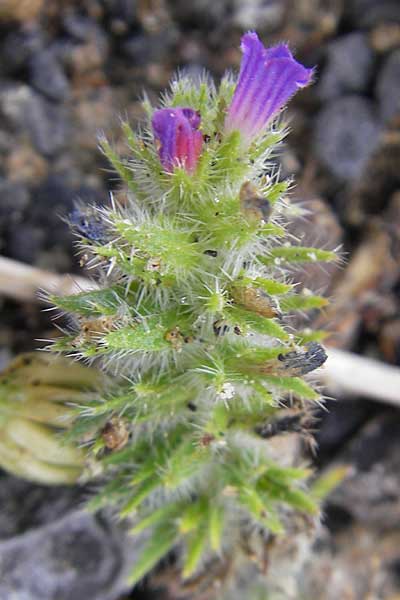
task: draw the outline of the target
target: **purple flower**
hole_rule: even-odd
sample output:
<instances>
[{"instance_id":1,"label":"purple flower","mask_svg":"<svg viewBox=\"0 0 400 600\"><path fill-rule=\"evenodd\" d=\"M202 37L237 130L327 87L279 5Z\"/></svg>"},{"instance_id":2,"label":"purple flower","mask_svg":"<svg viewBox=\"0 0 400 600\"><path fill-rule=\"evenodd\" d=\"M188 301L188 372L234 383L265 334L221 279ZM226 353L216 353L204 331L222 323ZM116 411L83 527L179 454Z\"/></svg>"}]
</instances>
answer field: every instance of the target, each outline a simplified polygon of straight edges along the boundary
<instances>
[{"instance_id":1,"label":"purple flower","mask_svg":"<svg viewBox=\"0 0 400 600\"><path fill-rule=\"evenodd\" d=\"M161 164L167 172L172 172L174 167L179 166L184 168L187 172L192 173L195 171L203 142L203 136L199 129L201 119L199 114L194 110L190 108L166 108L155 111L152 118L152 125Z\"/></svg>"},{"instance_id":2,"label":"purple flower","mask_svg":"<svg viewBox=\"0 0 400 600\"><path fill-rule=\"evenodd\" d=\"M263 45L255 32L249 32L242 37L241 44L243 55L238 81L225 122L225 129L228 134L235 130L239 130L247 144L260 134L267 124L280 110L297 90L309 84L312 77L313 69L307 69L295 60L286 44L281 44L267 49Z\"/></svg>"}]
</instances>

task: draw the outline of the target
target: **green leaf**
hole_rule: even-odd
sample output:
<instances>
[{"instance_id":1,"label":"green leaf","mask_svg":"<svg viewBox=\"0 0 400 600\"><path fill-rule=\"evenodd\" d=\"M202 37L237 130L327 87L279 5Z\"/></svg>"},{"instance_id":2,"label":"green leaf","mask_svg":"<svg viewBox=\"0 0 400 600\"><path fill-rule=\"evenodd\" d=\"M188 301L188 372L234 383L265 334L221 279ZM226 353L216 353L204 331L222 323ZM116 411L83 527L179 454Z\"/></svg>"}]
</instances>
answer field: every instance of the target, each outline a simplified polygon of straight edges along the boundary
<instances>
[{"instance_id":1,"label":"green leaf","mask_svg":"<svg viewBox=\"0 0 400 600\"><path fill-rule=\"evenodd\" d=\"M266 279L259 277L252 280L248 279L248 283L253 285L264 290L267 294L272 295L277 295L284 294L291 291L293 286L289 284L285 284L271 279Z\"/></svg>"},{"instance_id":2,"label":"green leaf","mask_svg":"<svg viewBox=\"0 0 400 600\"><path fill-rule=\"evenodd\" d=\"M203 495L195 501L187 505L182 511L179 521L179 531L185 534L190 532L197 528L199 521L203 518L205 514L208 514L208 500Z\"/></svg>"},{"instance_id":3,"label":"green leaf","mask_svg":"<svg viewBox=\"0 0 400 600\"><path fill-rule=\"evenodd\" d=\"M134 247L137 255L149 259L156 259L160 261L160 271L165 272L169 270L175 272L179 271L186 272L194 269L203 254L203 249L193 241L192 233L183 229L182 224L163 218L143 223L139 225L117 217L114 222L114 227L123 240L129 243L129 247Z\"/></svg>"},{"instance_id":4,"label":"green leaf","mask_svg":"<svg viewBox=\"0 0 400 600\"><path fill-rule=\"evenodd\" d=\"M138 534L150 527L158 526L162 524L168 525L171 524L171 520L179 516L184 506L184 502L174 502L176 503L171 503L154 510L146 516L142 517L139 521L130 531L131 534Z\"/></svg>"},{"instance_id":5,"label":"green leaf","mask_svg":"<svg viewBox=\"0 0 400 600\"><path fill-rule=\"evenodd\" d=\"M281 261L290 263L317 262L331 262L337 260L337 255L332 251L317 249L312 247L292 246L278 246L269 250L268 255L259 257L260 261L266 265L277 264Z\"/></svg>"},{"instance_id":6,"label":"green leaf","mask_svg":"<svg viewBox=\"0 0 400 600\"><path fill-rule=\"evenodd\" d=\"M195 531L188 537L186 555L183 567L183 577L188 578L193 574L198 566L202 556L206 548L208 540L208 529L203 519L198 525Z\"/></svg>"},{"instance_id":7,"label":"green leaf","mask_svg":"<svg viewBox=\"0 0 400 600\"><path fill-rule=\"evenodd\" d=\"M154 489L160 485L160 480L158 476L153 476L144 481L138 488L130 500L124 504L120 511L121 518L125 518L135 512L142 502L151 494Z\"/></svg>"},{"instance_id":8,"label":"green leaf","mask_svg":"<svg viewBox=\"0 0 400 600\"><path fill-rule=\"evenodd\" d=\"M221 548L222 539L224 526L224 507L219 505L216 501L212 500L210 501L209 516L209 535L210 543L211 547L214 552L219 552Z\"/></svg>"},{"instance_id":9,"label":"green leaf","mask_svg":"<svg viewBox=\"0 0 400 600\"><path fill-rule=\"evenodd\" d=\"M289 335L277 322L277 321L271 318L267 318L262 316L238 307L230 307L225 310L227 320L233 325L237 325L245 331L249 330L281 340L289 340Z\"/></svg>"},{"instance_id":10,"label":"green leaf","mask_svg":"<svg viewBox=\"0 0 400 600\"><path fill-rule=\"evenodd\" d=\"M317 342L321 342L325 339L330 335L330 331L317 330L305 329L305 330L297 332L295 339L297 344L302 345L306 344L313 341Z\"/></svg>"},{"instance_id":11,"label":"green leaf","mask_svg":"<svg viewBox=\"0 0 400 600\"><path fill-rule=\"evenodd\" d=\"M351 471L351 467L348 465L339 465L328 469L318 477L311 486L310 491L313 498L318 501L321 501L326 499L332 491L342 483Z\"/></svg>"},{"instance_id":12,"label":"green leaf","mask_svg":"<svg viewBox=\"0 0 400 600\"><path fill-rule=\"evenodd\" d=\"M319 510L319 506L309 493L307 493L299 489L288 489L282 492L281 499L292 506L296 509L302 511L312 514L317 514Z\"/></svg>"},{"instance_id":13,"label":"green leaf","mask_svg":"<svg viewBox=\"0 0 400 600\"><path fill-rule=\"evenodd\" d=\"M266 194L267 198L272 205L283 196L288 190L290 186L290 180L284 180L286 181L281 181L274 184L268 189Z\"/></svg>"},{"instance_id":14,"label":"green leaf","mask_svg":"<svg viewBox=\"0 0 400 600\"><path fill-rule=\"evenodd\" d=\"M162 479L164 486L170 490L175 489L185 480L192 476L203 464L209 460L209 454L206 448L200 449L196 446L194 438L190 437L184 440L176 450L171 453L163 470Z\"/></svg>"},{"instance_id":15,"label":"green leaf","mask_svg":"<svg viewBox=\"0 0 400 600\"><path fill-rule=\"evenodd\" d=\"M281 467L277 465L271 465L267 470L267 477L279 483L287 484L295 480L299 480L308 478L311 474L311 469L303 469L291 467Z\"/></svg>"},{"instance_id":16,"label":"green leaf","mask_svg":"<svg viewBox=\"0 0 400 600\"><path fill-rule=\"evenodd\" d=\"M112 287L89 291L67 296L57 296L53 295L49 297L51 303L66 311L92 317L107 315L115 315L122 303L121 298L125 295L125 291L119 286Z\"/></svg>"},{"instance_id":17,"label":"green leaf","mask_svg":"<svg viewBox=\"0 0 400 600\"><path fill-rule=\"evenodd\" d=\"M138 351L143 352L158 352L164 350L169 349L170 345L165 338L167 331L163 326L158 317L150 317L145 324L138 323L134 326L128 327L122 327L114 331L108 333L104 335L103 342L104 351L119 351L124 350L132 352Z\"/></svg>"},{"instance_id":18,"label":"green leaf","mask_svg":"<svg viewBox=\"0 0 400 600\"><path fill-rule=\"evenodd\" d=\"M310 294L306 294L302 293L284 297L280 301L280 306L283 311L301 310L305 310L320 309L328 304L329 302L326 298L319 296Z\"/></svg>"},{"instance_id":19,"label":"green leaf","mask_svg":"<svg viewBox=\"0 0 400 600\"><path fill-rule=\"evenodd\" d=\"M307 399L314 400L318 400L321 396L303 380L297 377L289 377L269 376L265 376L263 379L265 383L266 383L284 390L292 392L298 396Z\"/></svg>"},{"instance_id":20,"label":"green leaf","mask_svg":"<svg viewBox=\"0 0 400 600\"><path fill-rule=\"evenodd\" d=\"M140 581L173 547L177 540L178 535L176 530L173 526L163 524L155 529L149 541L144 550L137 560L135 566L128 579L129 585L134 585Z\"/></svg>"},{"instance_id":21,"label":"green leaf","mask_svg":"<svg viewBox=\"0 0 400 600\"><path fill-rule=\"evenodd\" d=\"M240 489L238 498L240 503L247 508L256 520L262 524L273 533L277 535L283 533L284 530L282 524L271 503L266 504L264 498L253 488L245 487Z\"/></svg>"}]
</instances>

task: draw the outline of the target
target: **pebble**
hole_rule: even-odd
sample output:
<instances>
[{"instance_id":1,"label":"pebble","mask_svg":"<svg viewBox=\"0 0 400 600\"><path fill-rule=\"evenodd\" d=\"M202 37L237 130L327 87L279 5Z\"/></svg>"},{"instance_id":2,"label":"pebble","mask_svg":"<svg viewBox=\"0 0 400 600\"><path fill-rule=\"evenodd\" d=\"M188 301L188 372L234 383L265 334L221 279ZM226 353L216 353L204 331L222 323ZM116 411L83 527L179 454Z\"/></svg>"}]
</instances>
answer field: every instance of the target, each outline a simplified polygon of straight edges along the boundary
<instances>
[{"instance_id":1,"label":"pebble","mask_svg":"<svg viewBox=\"0 0 400 600\"><path fill-rule=\"evenodd\" d=\"M9 239L20 225L23 218L24 212L29 203L29 193L25 186L20 183L13 183L4 179L0 179L0 196L1 200L0 205L0 250L3 252L9 252L8 245Z\"/></svg>"},{"instance_id":2,"label":"pebble","mask_svg":"<svg viewBox=\"0 0 400 600\"><path fill-rule=\"evenodd\" d=\"M68 80L61 66L50 49L46 49L36 53L32 57L29 63L29 79L32 86L50 100L57 102L61 102L67 98L69 94L69 85Z\"/></svg>"},{"instance_id":3,"label":"pebble","mask_svg":"<svg viewBox=\"0 0 400 600\"><path fill-rule=\"evenodd\" d=\"M93 515L78 509L83 500L83 491L78 488L47 488L31 484L10 476L2 476L0 496L2 509L0 520L0 563L2 575L0 582L0 598L24 600L70 600L74 599L117 600L127 589L127 576L143 546L143 537L134 539L126 535L121 527L107 514Z\"/></svg>"},{"instance_id":4,"label":"pebble","mask_svg":"<svg viewBox=\"0 0 400 600\"><path fill-rule=\"evenodd\" d=\"M316 441L318 445L318 453L316 457L319 464L329 463L331 457L335 455L354 434L358 430L378 411L374 403L364 400L355 400L347 398L344 402L335 400L331 401L327 400L323 410L320 411L316 437Z\"/></svg>"},{"instance_id":5,"label":"pebble","mask_svg":"<svg viewBox=\"0 0 400 600\"><path fill-rule=\"evenodd\" d=\"M18 144L10 152L5 161L6 172L10 181L21 181L28 184L36 184L42 180L47 174L48 170L48 164L46 160L32 148L30 144L22 145Z\"/></svg>"},{"instance_id":6,"label":"pebble","mask_svg":"<svg viewBox=\"0 0 400 600\"><path fill-rule=\"evenodd\" d=\"M400 114L400 48L388 56L378 76L376 88L376 93L379 103L380 116L386 121L391 120L396 114Z\"/></svg>"},{"instance_id":7,"label":"pebble","mask_svg":"<svg viewBox=\"0 0 400 600\"><path fill-rule=\"evenodd\" d=\"M32 26L10 31L5 37L1 45L2 63L2 69L9 74L16 74L27 64L33 54L39 52L44 47L44 40L42 31L36 26Z\"/></svg>"},{"instance_id":8,"label":"pebble","mask_svg":"<svg viewBox=\"0 0 400 600\"><path fill-rule=\"evenodd\" d=\"M65 108L47 100L28 86L24 84L5 83L0 89L0 112L8 119L8 124L18 131L26 131L29 136L34 147L42 154L47 157L55 155L64 147L67 142L68 127Z\"/></svg>"},{"instance_id":9,"label":"pebble","mask_svg":"<svg viewBox=\"0 0 400 600\"><path fill-rule=\"evenodd\" d=\"M374 50L379 53L382 53L393 50L400 47L400 23L384 23L379 25L371 31L370 36L371 45Z\"/></svg>"},{"instance_id":10,"label":"pebble","mask_svg":"<svg viewBox=\"0 0 400 600\"><path fill-rule=\"evenodd\" d=\"M171 48L176 40L177 39L173 30L168 33L163 32L151 35L147 34L138 34L127 39L122 46L125 56L132 60L135 65L145 66L150 63L163 62L165 56L171 52Z\"/></svg>"},{"instance_id":11,"label":"pebble","mask_svg":"<svg viewBox=\"0 0 400 600\"><path fill-rule=\"evenodd\" d=\"M318 115L316 121L313 142L314 154L338 180L345 181L358 179L372 154L379 144L381 131L381 125L376 113L374 105L371 101L356 95L349 95L338 99L334 99L325 106Z\"/></svg>"},{"instance_id":12,"label":"pebble","mask_svg":"<svg viewBox=\"0 0 400 600\"><path fill-rule=\"evenodd\" d=\"M84 42L91 38L94 30L97 26L92 20L86 17L79 15L75 13L69 13L63 18L62 25L65 33L76 41L80 42Z\"/></svg>"},{"instance_id":13,"label":"pebble","mask_svg":"<svg viewBox=\"0 0 400 600\"><path fill-rule=\"evenodd\" d=\"M113 34L117 36L126 35L138 22L138 2L135 0L105 0L106 10L110 20L110 28Z\"/></svg>"},{"instance_id":14,"label":"pebble","mask_svg":"<svg viewBox=\"0 0 400 600\"><path fill-rule=\"evenodd\" d=\"M26 126L32 140L33 144L40 153L47 157L53 156L66 146L68 135L68 129L67 114L65 109L41 97L37 94L33 93L29 103L25 117Z\"/></svg>"},{"instance_id":15,"label":"pebble","mask_svg":"<svg viewBox=\"0 0 400 600\"><path fill-rule=\"evenodd\" d=\"M44 246L46 232L39 227L34 226L29 223L19 223L18 225L10 230L7 243L7 254L12 258L23 263L35 265L39 260L40 253Z\"/></svg>"},{"instance_id":16,"label":"pebble","mask_svg":"<svg viewBox=\"0 0 400 600\"><path fill-rule=\"evenodd\" d=\"M16 21L21 23L30 22L38 17L42 9L45 0L1 0L0 13L0 22L8 23L9 22Z\"/></svg>"},{"instance_id":17,"label":"pebble","mask_svg":"<svg viewBox=\"0 0 400 600\"><path fill-rule=\"evenodd\" d=\"M212 0L192 0L192 3L185 0L175 0L170 6L173 19L178 23L188 28L212 30L223 24L229 16L232 9L232 2L229 0L222 0L218 1Z\"/></svg>"},{"instance_id":18,"label":"pebble","mask_svg":"<svg viewBox=\"0 0 400 600\"><path fill-rule=\"evenodd\" d=\"M345 3L345 14L356 28L366 28L373 27L381 23L387 23L400 22L400 4L398 0L351 0Z\"/></svg>"},{"instance_id":19,"label":"pebble","mask_svg":"<svg viewBox=\"0 0 400 600\"><path fill-rule=\"evenodd\" d=\"M328 100L342 95L348 92L362 92L366 91L370 82L374 66L374 55L368 43L367 34L356 32L340 37L329 45L327 51L327 63L323 71L318 84L318 95L323 100Z\"/></svg>"},{"instance_id":20,"label":"pebble","mask_svg":"<svg viewBox=\"0 0 400 600\"><path fill-rule=\"evenodd\" d=\"M241 0L234 0L233 15L232 19L234 24L243 30L256 29L260 31L267 32L273 31L281 26L288 6L287 0L248 0L244 2Z\"/></svg>"},{"instance_id":21,"label":"pebble","mask_svg":"<svg viewBox=\"0 0 400 600\"><path fill-rule=\"evenodd\" d=\"M338 458L342 464L348 464L353 466L352 474L335 490L330 498L330 504L346 510L357 520L370 526L374 526L379 530L398 527L400 516L400 506L398 501L400 490L400 455L398 451L398 443L400 431L400 422L399 415L394 411L387 410L386 414L379 414L365 425L358 434L340 454Z\"/></svg>"}]
</instances>

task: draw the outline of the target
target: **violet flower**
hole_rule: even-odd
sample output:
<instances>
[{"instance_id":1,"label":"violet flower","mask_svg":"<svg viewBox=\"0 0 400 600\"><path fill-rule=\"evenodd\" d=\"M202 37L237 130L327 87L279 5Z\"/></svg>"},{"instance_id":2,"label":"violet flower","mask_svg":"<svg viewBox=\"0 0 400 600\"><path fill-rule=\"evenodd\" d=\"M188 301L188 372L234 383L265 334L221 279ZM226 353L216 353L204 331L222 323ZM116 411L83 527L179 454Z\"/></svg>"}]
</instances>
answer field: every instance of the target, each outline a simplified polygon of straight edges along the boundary
<instances>
[{"instance_id":1,"label":"violet flower","mask_svg":"<svg viewBox=\"0 0 400 600\"><path fill-rule=\"evenodd\" d=\"M196 168L199 156L201 152L203 141L203 136L199 129L201 119L199 114L194 110L190 108L164 108L154 112L152 119L152 125L161 164L167 172L172 172L175 166L183 167L189 173L193 173Z\"/></svg>"},{"instance_id":2,"label":"violet flower","mask_svg":"<svg viewBox=\"0 0 400 600\"><path fill-rule=\"evenodd\" d=\"M225 122L225 131L229 133L235 130L239 130L246 143L249 143L264 130L269 121L275 116L297 90L309 84L312 77L313 69L308 69L295 60L286 44L281 44L267 49L263 45L255 32L249 32L242 37L241 44L243 55L238 81Z\"/></svg>"}]
</instances>

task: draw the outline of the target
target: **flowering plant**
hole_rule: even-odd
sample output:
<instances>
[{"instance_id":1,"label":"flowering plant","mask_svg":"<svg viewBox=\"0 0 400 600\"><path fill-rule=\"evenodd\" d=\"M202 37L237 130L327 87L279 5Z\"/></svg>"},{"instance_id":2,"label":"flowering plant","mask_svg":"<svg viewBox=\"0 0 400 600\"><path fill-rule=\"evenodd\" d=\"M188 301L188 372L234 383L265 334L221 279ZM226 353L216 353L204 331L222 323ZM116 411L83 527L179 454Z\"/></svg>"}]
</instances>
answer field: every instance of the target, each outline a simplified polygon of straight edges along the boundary
<instances>
[{"instance_id":1,"label":"flowering plant","mask_svg":"<svg viewBox=\"0 0 400 600\"><path fill-rule=\"evenodd\" d=\"M255 33L247 33L242 40L243 60L238 80L226 75L217 89L207 78L195 84L185 76L175 79L157 111L144 102L149 124L138 134L126 122L122 125L128 148L127 157L120 157L104 138L100 145L127 188L125 198L105 208L74 212L73 220L85 259L98 275L98 289L72 296L50 298L51 302L76 317L74 327L54 348L96 364L110 375L103 391L78 407L75 436L78 441L84 438L88 455L96 456L104 467L105 483L91 504L94 508L113 503L121 516L132 518L134 534L150 529L152 534L131 576L136 583L169 551L176 548L185 581L205 571L213 578L218 565L252 554L261 566L268 546L287 529L291 514L318 514L318 507L305 485L310 471L303 466L300 453L283 452L276 440L294 433L306 436L309 411L321 396L303 377L326 361L319 331L293 330L289 316L325 306L326 300L291 282L292 264L335 260L335 253L294 244L285 227L290 216L289 181L280 181L278 169L270 159L286 133L276 118L288 99L311 80L312 72L294 60L286 44L265 50Z\"/></svg>"}]
</instances>

